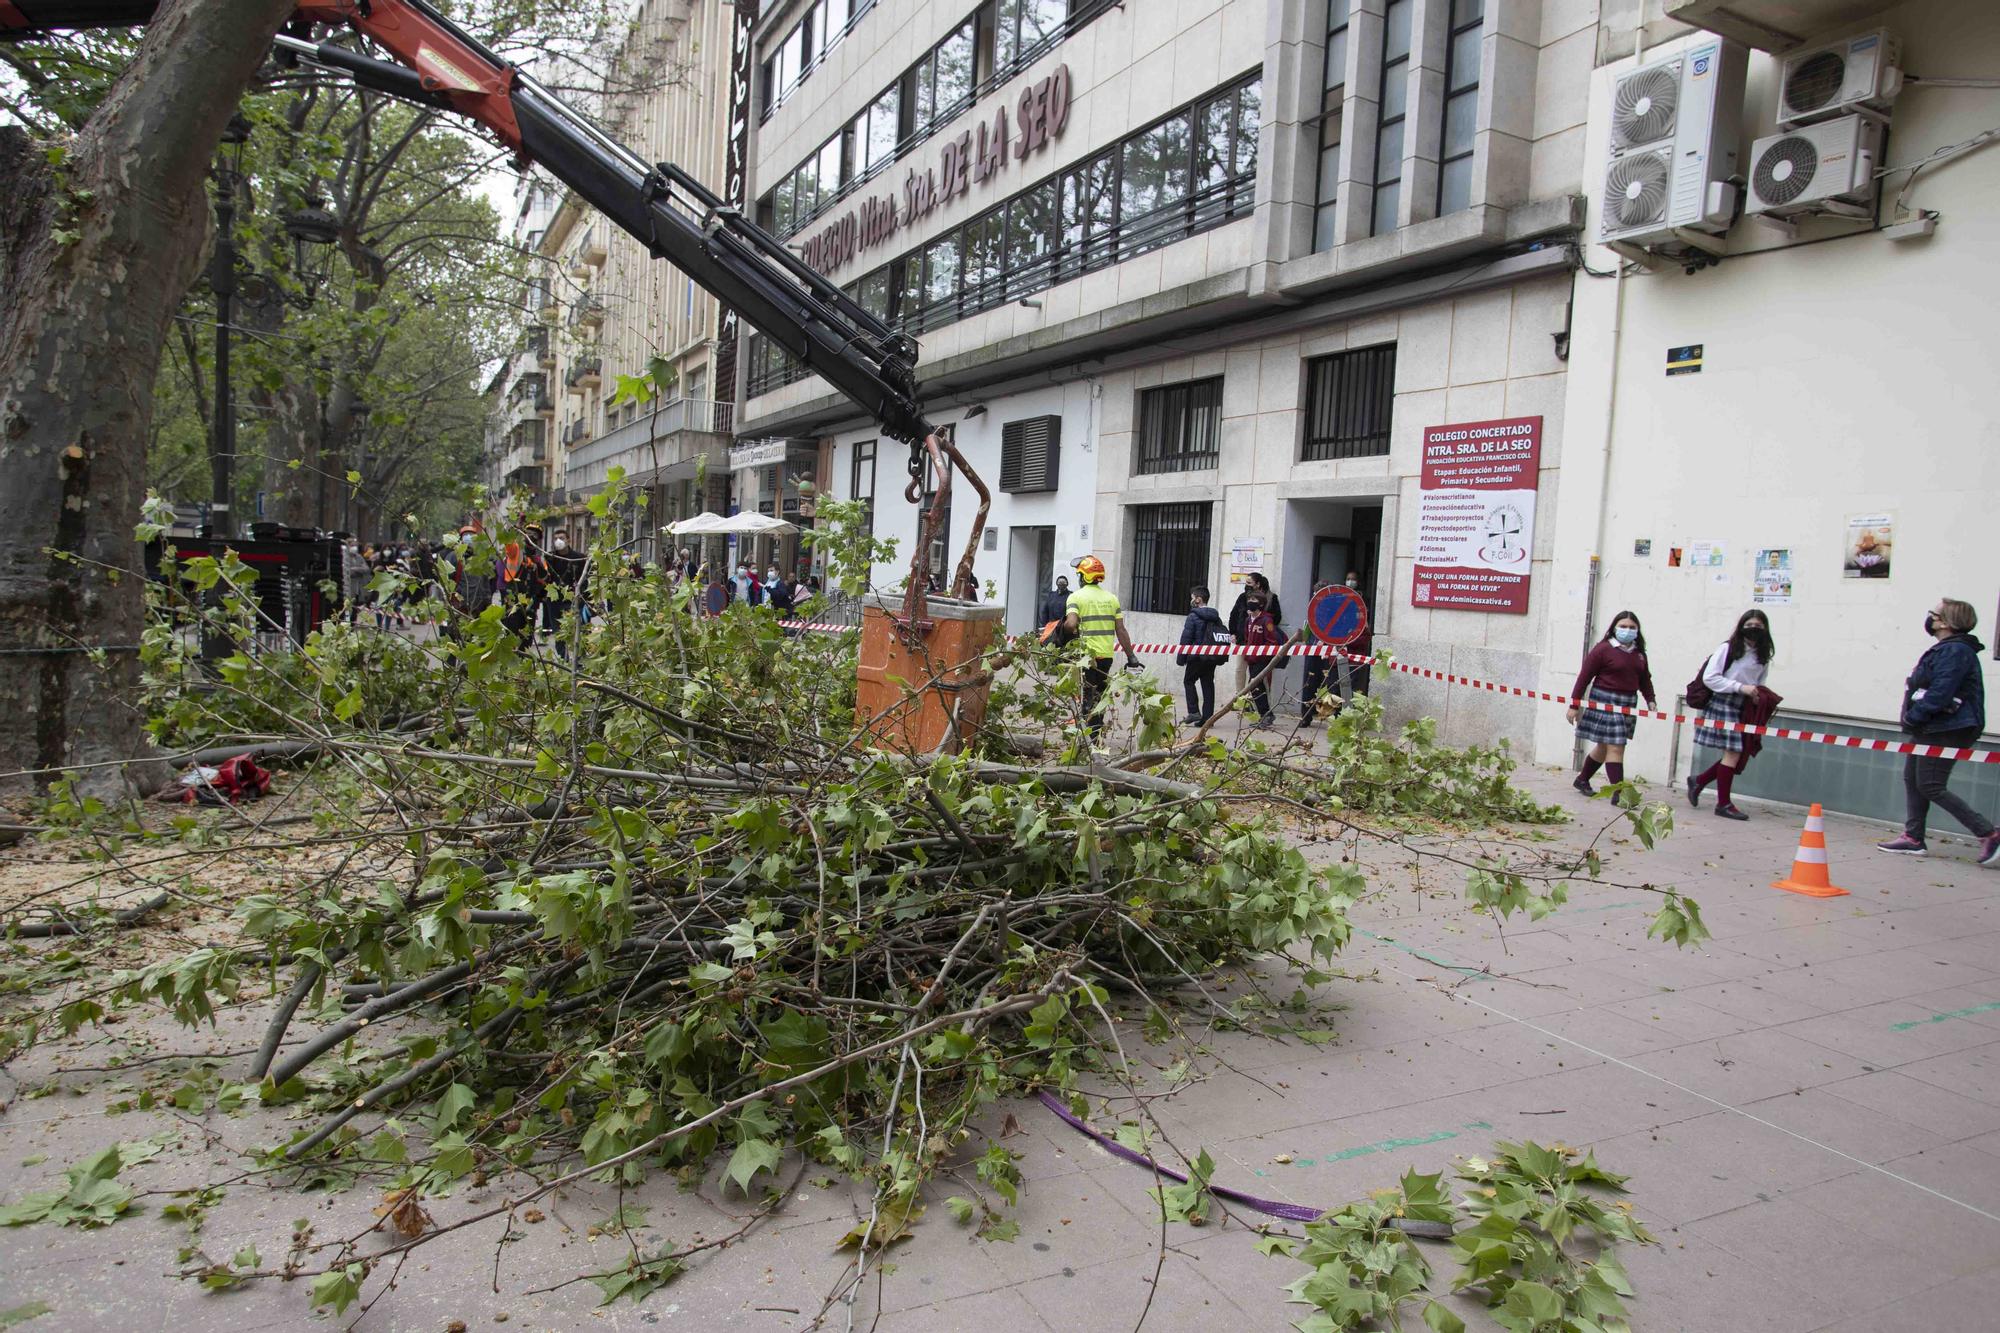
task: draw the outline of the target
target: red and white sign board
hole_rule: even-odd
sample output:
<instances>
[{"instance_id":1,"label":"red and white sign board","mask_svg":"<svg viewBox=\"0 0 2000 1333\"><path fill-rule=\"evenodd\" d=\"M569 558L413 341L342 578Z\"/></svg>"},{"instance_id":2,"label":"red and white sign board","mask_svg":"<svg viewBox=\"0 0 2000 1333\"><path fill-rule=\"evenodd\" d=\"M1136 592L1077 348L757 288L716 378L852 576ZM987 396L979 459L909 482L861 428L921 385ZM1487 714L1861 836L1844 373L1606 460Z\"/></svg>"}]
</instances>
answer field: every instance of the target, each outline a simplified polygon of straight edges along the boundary
<instances>
[{"instance_id":1,"label":"red and white sign board","mask_svg":"<svg viewBox=\"0 0 2000 1333\"><path fill-rule=\"evenodd\" d=\"M1543 417L1538 416L1429 427L1423 436L1412 605L1416 608L1520 614L1527 613Z\"/></svg>"}]
</instances>

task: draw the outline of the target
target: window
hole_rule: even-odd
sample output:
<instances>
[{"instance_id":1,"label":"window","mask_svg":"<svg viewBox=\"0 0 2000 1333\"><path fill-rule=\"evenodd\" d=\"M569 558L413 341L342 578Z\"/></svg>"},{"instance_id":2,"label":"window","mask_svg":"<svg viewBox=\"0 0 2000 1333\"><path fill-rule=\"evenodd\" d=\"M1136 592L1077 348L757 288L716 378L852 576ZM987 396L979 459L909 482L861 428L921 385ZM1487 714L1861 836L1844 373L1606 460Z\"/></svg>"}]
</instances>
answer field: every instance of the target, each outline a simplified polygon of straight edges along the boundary
<instances>
[{"instance_id":1,"label":"window","mask_svg":"<svg viewBox=\"0 0 2000 1333\"><path fill-rule=\"evenodd\" d=\"M1002 434L1000 489L1004 492L1019 494L1055 492L1058 488L1061 417L1054 414L1005 423Z\"/></svg>"},{"instance_id":2,"label":"window","mask_svg":"<svg viewBox=\"0 0 2000 1333\"><path fill-rule=\"evenodd\" d=\"M1140 475L1212 469L1218 465L1222 379L1216 377L1142 391L1139 400L1139 423L1136 470Z\"/></svg>"},{"instance_id":3,"label":"window","mask_svg":"<svg viewBox=\"0 0 2000 1333\"><path fill-rule=\"evenodd\" d=\"M934 464L926 460L923 470L922 498L919 504L918 534L921 539L927 515L935 509L937 513L936 525L925 560L933 582L934 590L944 590L950 564L951 507L948 490L943 505L937 505L939 487Z\"/></svg>"},{"instance_id":4,"label":"window","mask_svg":"<svg viewBox=\"0 0 2000 1333\"><path fill-rule=\"evenodd\" d=\"M1453 0L1445 75L1445 96L1437 213L1441 216L1470 206L1472 172L1482 48L1484 0Z\"/></svg>"},{"instance_id":5,"label":"window","mask_svg":"<svg viewBox=\"0 0 2000 1333\"><path fill-rule=\"evenodd\" d=\"M1301 455L1305 462L1384 455L1389 452L1394 390L1395 349L1393 344L1350 351L1308 361L1305 433Z\"/></svg>"},{"instance_id":6,"label":"window","mask_svg":"<svg viewBox=\"0 0 2000 1333\"><path fill-rule=\"evenodd\" d=\"M760 66L759 119L766 119L817 68L827 53L873 5L873 0L826 0L811 7Z\"/></svg>"},{"instance_id":7,"label":"window","mask_svg":"<svg viewBox=\"0 0 2000 1333\"><path fill-rule=\"evenodd\" d=\"M877 440L858 441L854 446L851 462L850 499L861 501L866 505L863 529L872 535L875 503Z\"/></svg>"},{"instance_id":8,"label":"window","mask_svg":"<svg viewBox=\"0 0 2000 1333\"><path fill-rule=\"evenodd\" d=\"M1259 77L1254 72L1075 166L1035 183L970 221L843 285L851 296L885 323L917 335L1246 215L1254 202L1261 103ZM765 348L766 362L755 362L753 341L752 395L804 377L796 362L778 348ZM796 192L796 173L770 195L773 221ZM1132 175L1121 184L1120 161L1131 163Z\"/></svg>"},{"instance_id":9,"label":"window","mask_svg":"<svg viewBox=\"0 0 2000 1333\"><path fill-rule=\"evenodd\" d=\"M1343 133L1345 85L1350 19L1350 0L1328 0L1328 32L1326 40L1314 237L1314 250L1328 249L1338 242L1335 227L1339 180L1339 153Z\"/></svg>"},{"instance_id":10,"label":"window","mask_svg":"<svg viewBox=\"0 0 2000 1333\"><path fill-rule=\"evenodd\" d=\"M1191 134L1190 116L1185 112L1149 128L1127 140L1122 147L1119 201L1124 254L1138 254L1179 236L1180 211L1176 208L1188 195Z\"/></svg>"},{"instance_id":11,"label":"window","mask_svg":"<svg viewBox=\"0 0 2000 1333\"><path fill-rule=\"evenodd\" d=\"M1067 0L996 0L993 75L1001 78L1036 58L1040 53L1060 40L1069 15Z\"/></svg>"},{"instance_id":12,"label":"window","mask_svg":"<svg viewBox=\"0 0 2000 1333\"><path fill-rule=\"evenodd\" d=\"M1388 0L1385 19L1381 84L1380 125L1377 139L1374 176L1375 188L1372 216L1372 234L1380 235L1396 230L1399 207L1405 127L1408 103L1412 0Z\"/></svg>"},{"instance_id":13,"label":"window","mask_svg":"<svg viewBox=\"0 0 2000 1333\"><path fill-rule=\"evenodd\" d=\"M1192 587L1206 583L1209 563L1211 504L1198 502L1133 507L1133 572L1130 609L1137 612L1184 613Z\"/></svg>"},{"instance_id":14,"label":"window","mask_svg":"<svg viewBox=\"0 0 2000 1333\"><path fill-rule=\"evenodd\" d=\"M874 102L866 113L866 131L860 146L865 172L871 173L893 160L900 137L900 118L901 90L899 86L889 88Z\"/></svg>"}]
</instances>

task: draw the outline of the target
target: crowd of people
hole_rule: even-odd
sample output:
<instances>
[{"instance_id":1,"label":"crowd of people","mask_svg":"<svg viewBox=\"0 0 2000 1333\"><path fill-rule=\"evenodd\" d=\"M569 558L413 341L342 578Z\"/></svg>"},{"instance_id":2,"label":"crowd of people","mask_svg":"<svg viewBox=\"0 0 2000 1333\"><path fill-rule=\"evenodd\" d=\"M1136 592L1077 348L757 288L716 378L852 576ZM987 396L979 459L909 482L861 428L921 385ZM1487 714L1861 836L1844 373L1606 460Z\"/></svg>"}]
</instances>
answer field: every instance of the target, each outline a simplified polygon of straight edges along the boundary
<instances>
[{"instance_id":1,"label":"crowd of people","mask_svg":"<svg viewBox=\"0 0 2000 1333\"><path fill-rule=\"evenodd\" d=\"M1718 756L1707 768L1686 777L1687 802L1698 809L1712 786L1715 816L1740 821L1750 818L1733 801L1733 783L1761 749L1761 736L1741 728L1769 724L1783 698L1767 684L1777 651L1767 615L1756 607L1740 615L1729 635L1708 654L1684 691L1690 707L1700 710L1693 740ZM1923 630L1930 643L1907 678L1897 714L1904 734L1924 745L1957 750L1975 745L1986 725L1981 641L1976 637L1977 611L1967 602L1946 597L1924 616ZM1638 723L1632 712L1641 696L1650 710L1659 707L1639 616L1629 610L1616 613L1602 637L1585 655L1570 696L1585 703L1567 710L1581 746L1589 747L1573 784L1584 795L1594 795L1592 780L1600 769L1612 784L1624 781L1623 760ZM1902 834L1875 844L1883 853L1926 856L1930 807L1944 809L1979 841L1978 863L2000 869L2000 834L1993 822L1948 787L1954 759L1910 752L1904 762L1905 821Z\"/></svg>"},{"instance_id":2,"label":"crowd of people","mask_svg":"<svg viewBox=\"0 0 2000 1333\"><path fill-rule=\"evenodd\" d=\"M470 523L440 540L364 543L350 537L343 545L341 575L348 624L372 623L379 630L404 629L435 623L441 633L452 634L454 617L479 614L494 604L501 607L503 623L526 643L552 638L558 653L566 652L565 617L586 626L602 604L591 587L591 561L564 530L548 535L540 523L524 523L516 537L496 542L479 523ZM696 614L719 615L734 603L770 607L782 616L794 615L823 592L820 577L803 571L788 578L772 563L760 575L751 561L739 561L734 568L702 559L697 551L683 545L656 569L632 556L620 570L627 578L660 577L671 593L686 584L696 589L689 606Z\"/></svg>"}]
</instances>

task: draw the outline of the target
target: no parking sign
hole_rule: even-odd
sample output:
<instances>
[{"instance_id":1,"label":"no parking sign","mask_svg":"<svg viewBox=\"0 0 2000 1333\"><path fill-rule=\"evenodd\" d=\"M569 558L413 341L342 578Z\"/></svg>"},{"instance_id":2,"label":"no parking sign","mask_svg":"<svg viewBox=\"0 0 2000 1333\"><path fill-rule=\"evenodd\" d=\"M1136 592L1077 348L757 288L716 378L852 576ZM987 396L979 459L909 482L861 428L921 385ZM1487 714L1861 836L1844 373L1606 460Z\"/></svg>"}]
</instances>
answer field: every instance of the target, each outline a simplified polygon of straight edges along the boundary
<instances>
[{"instance_id":1,"label":"no parking sign","mask_svg":"<svg viewBox=\"0 0 2000 1333\"><path fill-rule=\"evenodd\" d=\"M1368 624L1366 604L1358 591L1343 585L1324 589L1314 595L1308 607L1307 622L1312 632L1321 642L1338 647L1349 645L1366 633Z\"/></svg>"}]
</instances>

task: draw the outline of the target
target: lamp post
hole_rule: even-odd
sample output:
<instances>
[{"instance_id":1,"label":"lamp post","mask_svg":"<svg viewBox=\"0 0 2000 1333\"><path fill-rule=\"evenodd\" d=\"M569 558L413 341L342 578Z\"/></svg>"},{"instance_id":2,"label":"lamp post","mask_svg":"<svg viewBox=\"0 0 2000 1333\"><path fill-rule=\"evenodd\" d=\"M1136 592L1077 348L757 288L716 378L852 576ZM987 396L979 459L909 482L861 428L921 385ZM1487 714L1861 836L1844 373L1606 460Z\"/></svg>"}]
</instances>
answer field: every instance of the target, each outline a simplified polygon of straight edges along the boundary
<instances>
[{"instance_id":1,"label":"lamp post","mask_svg":"<svg viewBox=\"0 0 2000 1333\"><path fill-rule=\"evenodd\" d=\"M235 191L240 182L241 148L250 135L249 123L238 113L226 126L221 139L231 161L218 160L213 173L217 236L209 282L216 298L215 397L211 428L210 456L212 493L206 535L212 539L229 536L235 429L230 367L230 348L236 288Z\"/></svg>"}]
</instances>

